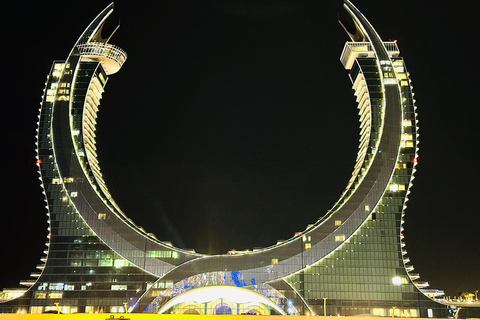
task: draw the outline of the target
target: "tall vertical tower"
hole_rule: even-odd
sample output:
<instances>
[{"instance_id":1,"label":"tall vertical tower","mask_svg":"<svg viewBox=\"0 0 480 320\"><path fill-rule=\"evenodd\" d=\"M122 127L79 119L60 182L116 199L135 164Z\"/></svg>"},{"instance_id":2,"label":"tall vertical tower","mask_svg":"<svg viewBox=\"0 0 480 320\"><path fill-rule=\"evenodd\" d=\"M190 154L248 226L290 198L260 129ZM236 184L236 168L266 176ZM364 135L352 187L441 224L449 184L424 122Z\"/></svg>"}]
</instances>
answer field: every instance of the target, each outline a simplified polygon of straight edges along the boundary
<instances>
[{"instance_id":1,"label":"tall vertical tower","mask_svg":"<svg viewBox=\"0 0 480 320\"><path fill-rule=\"evenodd\" d=\"M124 303L138 298L155 277L130 264L103 241L98 236L86 222L82 215L85 211L84 206L91 206L95 201L102 203L116 213L121 214L106 187L98 164L95 141L95 130L98 107L109 76L119 71L128 56L123 50L107 42L111 36L105 39L100 36L106 18L114 11L112 3L94 19L77 41L66 60L54 61L46 82L40 110L37 133L37 163L47 205L48 231L45 254L41 259L44 263L37 266L40 272L31 274L38 280L21 282L31 288L20 298L0 306L0 311L23 311L38 313L56 309L55 303L59 303L62 313L93 311L93 304L96 311L111 311L111 306L124 307ZM89 203L77 201L90 192L96 192L96 200ZM95 214L99 222L108 218L104 210Z\"/></svg>"}]
</instances>

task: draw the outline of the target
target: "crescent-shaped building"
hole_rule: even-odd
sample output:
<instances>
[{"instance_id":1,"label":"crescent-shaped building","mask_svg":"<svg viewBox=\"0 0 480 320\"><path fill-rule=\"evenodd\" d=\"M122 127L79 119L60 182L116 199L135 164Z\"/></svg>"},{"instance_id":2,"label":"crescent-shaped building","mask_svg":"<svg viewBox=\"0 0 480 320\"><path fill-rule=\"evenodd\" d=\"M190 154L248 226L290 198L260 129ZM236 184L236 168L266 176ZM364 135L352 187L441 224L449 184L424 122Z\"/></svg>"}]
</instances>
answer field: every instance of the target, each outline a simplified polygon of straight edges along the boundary
<instances>
[{"instance_id":1,"label":"crescent-shaped building","mask_svg":"<svg viewBox=\"0 0 480 320\"><path fill-rule=\"evenodd\" d=\"M218 314L299 314L338 315L369 314L383 316L446 317L452 314L453 308L434 301L423 289L427 284L419 281L404 250L402 231L403 218L416 166L418 138L417 116L410 79L396 43L382 41L368 21L349 0L344 0L344 8L348 14L341 22L351 39L344 47L341 60L351 79L359 110L360 140L356 164L345 191L327 214L290 239L265 248L219 255L206 255L175 247L138 227L120 208L112 198L103 179L97 158L95 134L97 111L109 76L119 71L128 56L123 50L108 43L111 38L101 38L102 26L113 10L113 3L104 9L91 23L79 38L65 61L55 61L47 78L39 116L37 142L37 162L47 205L49 230L45 253L35 281L23 282L30 287L22 297L0 304L0 311L40 313L58 308L63 312L128 312Z\"/></svg>"}]
</instances>

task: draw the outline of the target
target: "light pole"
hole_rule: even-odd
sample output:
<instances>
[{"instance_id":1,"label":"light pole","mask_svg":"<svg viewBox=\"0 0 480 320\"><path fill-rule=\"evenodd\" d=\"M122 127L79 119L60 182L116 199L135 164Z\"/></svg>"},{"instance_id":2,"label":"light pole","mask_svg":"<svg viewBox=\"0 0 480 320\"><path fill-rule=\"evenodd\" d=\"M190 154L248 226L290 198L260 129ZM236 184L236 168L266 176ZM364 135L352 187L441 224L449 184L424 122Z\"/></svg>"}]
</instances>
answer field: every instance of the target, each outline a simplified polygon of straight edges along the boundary
<instances>
[{"instance_id":1,"label":"light pole","mask_svg":"<svg viewBox=\"0 0 480 320\"><path fill-rule=\"evenodd\" d=\"M325 297L323 298L324 302L324 309L323 307L324 311L323 309L324 313L323 311L325 318L326 316L326 302L327 298Z\"/></svg>"}]
</instances>

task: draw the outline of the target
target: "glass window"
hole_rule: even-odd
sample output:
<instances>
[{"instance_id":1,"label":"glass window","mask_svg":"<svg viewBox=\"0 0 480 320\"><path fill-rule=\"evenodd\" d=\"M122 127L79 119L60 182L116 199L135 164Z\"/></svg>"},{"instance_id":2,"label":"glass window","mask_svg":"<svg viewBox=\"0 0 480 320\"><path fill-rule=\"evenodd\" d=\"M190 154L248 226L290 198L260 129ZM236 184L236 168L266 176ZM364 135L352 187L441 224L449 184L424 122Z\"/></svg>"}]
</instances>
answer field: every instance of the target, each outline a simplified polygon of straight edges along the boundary
<instances>
[{"instance_id":1,"label":"glass window","mask_svg":"<svg viewBox=\"0 0 480 320\"><path fill-rule=\"evenodd\" d=\"M116 285L111 285L111 289L112 291L114 290L118 290L122 291L123 290L127 290L127 285L122 285L114 284Z\"/></svg>"}]
</instances>

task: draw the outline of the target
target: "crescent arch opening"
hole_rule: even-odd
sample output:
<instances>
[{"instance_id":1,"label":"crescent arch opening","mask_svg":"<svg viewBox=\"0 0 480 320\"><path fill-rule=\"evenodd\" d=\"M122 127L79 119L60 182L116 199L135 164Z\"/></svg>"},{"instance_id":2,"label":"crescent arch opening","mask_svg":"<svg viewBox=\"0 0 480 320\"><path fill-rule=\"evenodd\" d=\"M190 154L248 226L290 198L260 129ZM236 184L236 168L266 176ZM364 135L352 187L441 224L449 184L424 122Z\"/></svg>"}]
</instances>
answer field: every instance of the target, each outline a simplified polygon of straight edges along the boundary
<instances>
[{"instance_id":1,"label":"crescent arch opening","mask_svg":"<svg viewBox=\"0 0 480 320\"><path fill-rule=\"evenodd\" d=\"M174 65L152 72L165 75L166 80L173 77L176 85L190 92L190 82L198 83L197 100L184 98L165 81L159 80L161 85L171 89L165 90L153 99L155 112L148 111L148 95L139 98L140 115L117 112L114 101L130 99L106 94L98 120L98 147L109 167L105 174L107 184L125 212L138 224L161 239L172 241L177 246L194 249L199 252L220 254L232 249L242 250L268 246L289 238L325 214L342 192L351 175L358 149L359 125L349 81L340 63L325 64L328 58L338 62L338 51L327 55L321 41L316 42L319 47L314 50L305 35L312 32L321 35L323 24L313 29L302 25L286 39L275 35L284 23L275 20L267 30L258 33L253 41L242 35L258 28L239 18L222 32L232 34L227 41L214 37L203 50L219 51L215 60L202 53L190 55L196 61L202 59L200 71L189 62L183 75L187 80L180 82L178 70L188 54L181 55L177 60L166 54L160 56ZM252 41L259 44L253 48L248 48L231 58L219 59L218 56L232 56L233 43L245 48ZM199 31L185 38L185 52L192 52L196 43L193 37L207 32ZM129 122L143 123L143 133L128 132ZM141 64L130 59L128 63L141 74ZM128 91L121 86L107 90L123 92L124 97ZM312 20L307 8L299 13ZM295 211L306 217L292 219ZM146 84L145 91L154 90L154 85ZM326 103L326 96L331 95L334 103ZM107 85L115 86L123 81L112 81ZM135 186L121 191L123 184ZM233 88L222 95L223 87ZM208 74L201 71L219 69ZM339 49L344 43L339 38ZM337 109L346 109L340 115ZM276 232L263 232L275 228ZM206 232L213 235L205 238ZM341 28L337 28L342 39Z\"/></svg>"}]
</instances>

